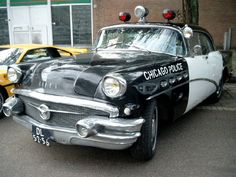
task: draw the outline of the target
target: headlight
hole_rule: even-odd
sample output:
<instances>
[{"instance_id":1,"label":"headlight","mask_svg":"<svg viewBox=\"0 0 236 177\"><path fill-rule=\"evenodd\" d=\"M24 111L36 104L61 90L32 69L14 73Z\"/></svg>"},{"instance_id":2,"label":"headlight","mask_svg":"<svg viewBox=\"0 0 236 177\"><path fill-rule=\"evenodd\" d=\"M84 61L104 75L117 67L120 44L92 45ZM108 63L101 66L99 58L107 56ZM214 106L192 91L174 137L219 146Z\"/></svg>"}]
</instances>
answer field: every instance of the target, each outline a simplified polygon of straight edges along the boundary
<instances>
[{"instance_id":1,"label":"headlight","mask_svg":"<svg viewBox=\"0 0 236 177\"><path fill-rule=\"evenodd\" d=\"M17 83L20 79L22 75L21 69L19 67L15 66L12 66L8 68L8 70L7 75L9 80L14 83Z\"/></svg>"},{"instance_id":2,"label":"headlight","mask_svg":"<svg viewBox=\"0 0 236 177\"><path fill-rule=\"evenodd\" d=\"M104 78L102 86L103 91L105 94L107 96L111 98L116 98L122 96L126 91L127 86L126 81L123 77L118 74L113 74L115 75L108 75Z\"/></svg>"}]
</instances>

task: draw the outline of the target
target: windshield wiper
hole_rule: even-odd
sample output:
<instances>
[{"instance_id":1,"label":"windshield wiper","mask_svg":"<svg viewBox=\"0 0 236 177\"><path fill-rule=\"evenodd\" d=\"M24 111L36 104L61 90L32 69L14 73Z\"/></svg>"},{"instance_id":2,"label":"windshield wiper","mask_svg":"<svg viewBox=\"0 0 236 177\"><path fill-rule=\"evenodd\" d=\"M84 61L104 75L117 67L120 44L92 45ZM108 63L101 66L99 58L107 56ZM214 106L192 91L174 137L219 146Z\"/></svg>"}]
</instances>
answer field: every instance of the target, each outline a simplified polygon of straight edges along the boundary
<instances>
[{"instance_id":1,"label":"windshield wiper","mask_svg":"<svg viewBox=\"0 0 236 177\"><path fill-rule=\"evenodd\" d=\"M118 43L114 43L103 47L99 46L101 47L97 47L93 50L97 51L97 49L101 49L99 48L105 49L109 47L114 46L120 44L124 44L121 42L116 42Z\"/></svg>"},{"instance_id":2,"label":"windshield wiper","mask_svg":"<svg viewBox=\"0 0 236 177\"><path fill-rule=\"evenodd\" d=\"M145 48L142 48L138 46L134 45L130 45L128 46L133 47L140 50L145 51L149 53L153 53L153 52Z\"/></svg>"}]
</instances>

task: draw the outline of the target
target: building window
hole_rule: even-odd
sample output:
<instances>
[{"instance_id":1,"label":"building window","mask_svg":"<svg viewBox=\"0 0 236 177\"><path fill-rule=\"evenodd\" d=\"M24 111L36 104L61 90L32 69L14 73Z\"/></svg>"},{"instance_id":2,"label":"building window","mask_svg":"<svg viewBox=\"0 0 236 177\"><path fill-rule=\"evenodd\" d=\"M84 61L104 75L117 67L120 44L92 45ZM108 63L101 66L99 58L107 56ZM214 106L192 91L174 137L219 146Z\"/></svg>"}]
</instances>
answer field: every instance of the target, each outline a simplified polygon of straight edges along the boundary
<instances>
[{"instance_id":1,"label":"building window","mask_svg":"<svg viewBox=\"0 0 236 177\"><path fill-rule=\"evenodd\" d=\"M87 6L74 5L76 6L72 6L72 12L73 30L73 37L74 45L87 45L91 44L91 6Z\"/></svg>"},{"instance_id":2,"label":"building window","mask_svg":"<svg viewBox=\"0 0 236 177\"><path fill-rule=\"evenodd\" d=\"M92 41L91 36L92 36L91 31L91 6L89 5L62 5L58 6L54 5L53 7L52 5L52 26L53 40L53 44L62 45L91 45Z\"/></svg>"},{"instance_id":3,"label":"building window","mask_svg":"<svg viewBox=\"0 0 236 177\"><path fill-rule=\"evenodd\" d=\"M0 33L0 43L3 44L8 44L10 43L9 38L8 23L7 18L8 20L7 13L7 9L5 8L0 8L0 24L1 28Z\"/></svg>"},{"instance_id":4,"label":"building window","mask_svg":"<svg viewBox=\"0 0 236 177\"><path fill-rule=\"evenodd\" d=\"M53 42L54 44L63 45L71 45L71 35L70 18L70 7L68 6L53 6L52 9L52 26L53 38Z\"/></svg>"}]
</instances>

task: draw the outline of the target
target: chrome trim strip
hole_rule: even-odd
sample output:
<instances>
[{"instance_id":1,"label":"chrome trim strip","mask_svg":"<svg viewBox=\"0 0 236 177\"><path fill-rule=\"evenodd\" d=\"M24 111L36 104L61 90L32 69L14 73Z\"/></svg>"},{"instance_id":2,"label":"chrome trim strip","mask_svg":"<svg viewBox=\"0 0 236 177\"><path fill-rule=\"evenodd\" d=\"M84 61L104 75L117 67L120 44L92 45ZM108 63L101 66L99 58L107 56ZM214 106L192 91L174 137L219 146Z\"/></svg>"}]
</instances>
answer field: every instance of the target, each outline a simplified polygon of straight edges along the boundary
<instances>
[{"instance_id":1,"label":"chrome trim strip","mask_svg":"<svg viewBox=\"0 0 236 177\"><path fill-rule=\"evenodd\" d=\"M217 89L218 87L218 83L217 85L216 81L205 78L198 78L190 80L190 82L199 81L207 81L215 85Z\"/></svg>"},{"instance_id":2,"label":"chrome trim strip","mask_svg":"<svg viewBox=\"0 0 236 177\"><path fill-rule=\"evenodd\" d=\"M82 113L72 112L68 111L64 111L58 110L49 109L46 111L50 112L61 113L68 114L83 115L85 114ZM33 107L39 111L40 111L42 110L38 107L41 105L37 106L31 103L27 102L25 103Z\"/></svg>"},{"instance_id":3,"label":"chrome trim strip","mask_svg":"<svg viewBox=\"0 0 236 177\"><path fill-rule=\"evenodd\" d=\"M110 117L113 118L117 117L119 114L119 109L116 107L108 104L90 100L80 99L82 98L77 98L62 96L51 95L37 92L31 90L21 89L15 89L14 92L14 94L16 94L32 98L42 101L55 103L62 104L70 105L75 106L80 106L88 108L97 110L104 111L110 114Z\"/></svg>"},{"instance_id":4,"label":"chrome trim strip","mask_svg":"<svg viewBox=\"0 0 236 177\"><path fill-rule=\"evenodd\" d=\"M109 26L101 28L100 31L109 29L113 29L114 27L114 29L123 27L130 28L143 28L141 27L148 28L156 28L158 27L171 29L176 30L180 32L181 32L181 28L178 26L173 27L171 26L167 26L160 23L146 23L142 24L138 23L137 24L133 23L135 24L121 24Z\"/></svg>"}]
</instances>

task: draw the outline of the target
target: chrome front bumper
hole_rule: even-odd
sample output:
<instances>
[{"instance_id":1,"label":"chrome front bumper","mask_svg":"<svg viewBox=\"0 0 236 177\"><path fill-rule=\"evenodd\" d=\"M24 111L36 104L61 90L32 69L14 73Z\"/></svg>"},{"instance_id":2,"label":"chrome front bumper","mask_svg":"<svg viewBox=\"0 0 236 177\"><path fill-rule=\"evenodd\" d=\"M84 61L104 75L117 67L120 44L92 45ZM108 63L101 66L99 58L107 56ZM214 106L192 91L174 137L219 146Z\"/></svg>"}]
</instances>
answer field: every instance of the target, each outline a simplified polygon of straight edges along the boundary
<instances>
[{"instance_id":1,"label":"chrome front bumper","mask_svg":"<svg viewBox=\"0 0 236 177\"><path fill-rule=\"evenodd\" d=\"M107 118L98 116L94 117L89 117L81 120L77 122L76 126L81 125L86 127L90 127L94 134L92 134L88 137L84 137L80 136L76 127L74 129L61 127L51 126L44 124L40 123L36 121L30 117L25 115L13 115L13 119L17 122L21 124L32 131L32 125L36 126L42 129L46 129L50 132L52 140L62 144L80 145L87 146L116 150L125 149L131 146L135 142L136 142L138 137L141 135L140 132L141 127L145 120L141 118L134 119L112 118Z\"/></svg>"}]
</instances>

